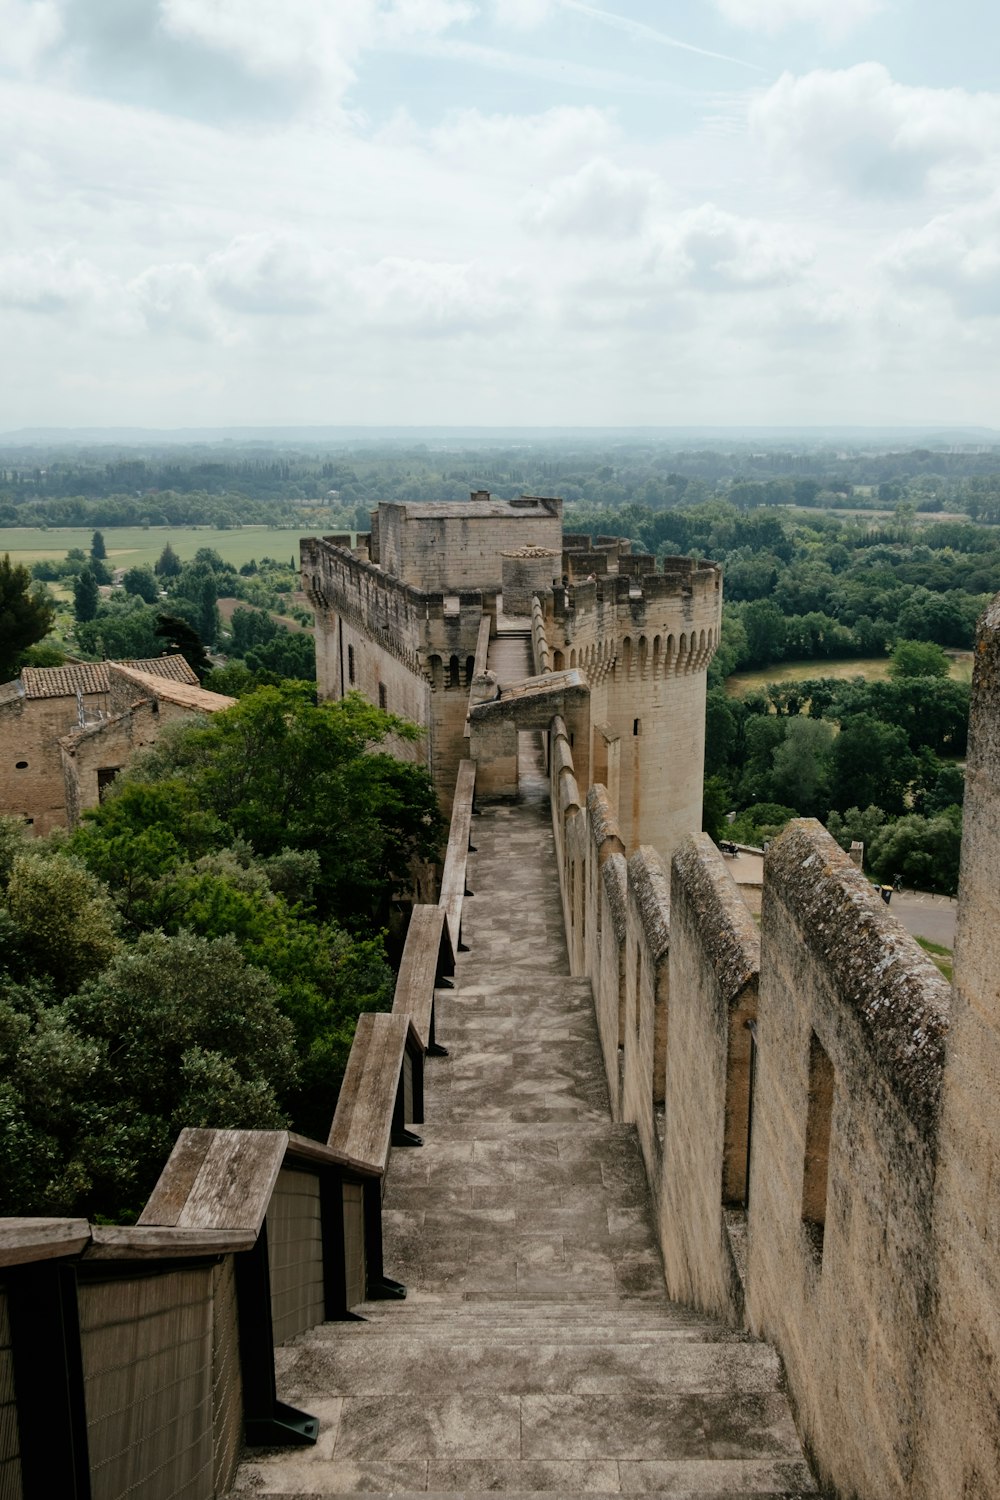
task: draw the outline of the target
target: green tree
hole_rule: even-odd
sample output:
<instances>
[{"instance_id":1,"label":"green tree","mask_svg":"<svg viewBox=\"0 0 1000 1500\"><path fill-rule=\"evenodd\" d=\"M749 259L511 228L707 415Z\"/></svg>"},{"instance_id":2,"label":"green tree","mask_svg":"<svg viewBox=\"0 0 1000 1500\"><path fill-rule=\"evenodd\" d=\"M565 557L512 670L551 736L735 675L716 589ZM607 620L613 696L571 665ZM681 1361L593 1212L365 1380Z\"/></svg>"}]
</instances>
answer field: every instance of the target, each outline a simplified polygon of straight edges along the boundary
<instances>
[{"instance_id":1,"label":"green tree","mask_svg":"<svg viewBox=\"0 0 1000 1500\"><path fill-rule=\"evenodd\" d=\"M67 992L98 971L109 961L120 945L118 913L104 885L79 861L64 853L43 854L30 851L14 856L3 902L17 936L4 959L27 977L33 974L47 974L60 992Z\"/></svg>"},{"instance_id":2,"label":"green tree","mask_svg":"<svg viewBox=\"0 0 1000 1500\"><path fill-rule=\"evenodd\" d=\"M201 681L211 669L211 663L198 632L186 621L174 615L159 614L154 634L162 644L160 654L180 653Z\"/></svg>"},{"instance_id":3,"label":"green tree","mask_svg":"<svg viewBox=\"0 0 1000 1500\"><path fill-rule=\"evenodd\" d=\"M220 626L220 619L217 605L218 591L214 575L207 573L200 581L197 599L198 610L197 621L197 629L202 642L207 645L213 645L218 637Z\"/></svg>"},{"instance_id":4,"label":"green tree","mask_svg":"<svg viewBox=\"0 0 1000 1500\"><path fill-rule=\"evenodd\" d=\"M731 807L731 793L728 783L724 777L717 775L706 777L703 794L702 827L717 844L728 832L727 814Z\"/></svg>"},{"instance_id":5,"label":"green tree","mask_svg":"<svg viewBox=\"0 0 1000 1500\"><path fill-rule=\"evenodd\" d=\"M917 762L908 745L906 731L898 725L884 723L866 714L852 718L843 725L833 745L830 795L831 805L838 810L874 804L890 814L898 815L904 813L907 790L917 771Z\"/></svg>"},{"instance_id":6,"label":"green tree","mask_svg":"<svg viewBox=\"0 0 1000 1500\"><path fill-rule=\"evenodd\" d=\"M906 884L917 889L955 894L958 888L962 819L960 808L954 807L930 818L912 814L899 818L880 832L871 850L871 866L880 879L887 882L900 875Z\"/></svg>"},{"instance_id":7,"label":"green tree","mask_svg":"<svg viewBox=\"0 0 1000 1500\"><path fill-rule=\"evenodd\" d=\"M799 716L789 721L783 741L773 750L771 781L772 795L776 801L795 807L800 816L821 816L828 808L834 729L829 723Z\"/></svg>"},{"instance_id":8,"label":"green tree","mask_svg":"<svg viewBox=\"0 0 1000 1500\"><path fill-rule=\"evenodd\" d=\"M888 670L892 678L917 677L948 678L950 669L949 660L943 648L930 641L898 640L893 646Z\"/></svg>"},{"instance_id":9,"label":"green tree","mask_svg":"<svg viewBox=\"0 0 1000 1500\"><path fill-rule=\"evenodd\" d=\"M156 575L163 578L172 578L178 576L182 571L183 566L180 559L168 541L164 547L154 567Z\"/></svg>"},{"instance_id":10,"label":"green tree","mask_svg":"<svg viewBox=\"0 0 1000 1500\"><path fill-rule=\"evenodd\" d=\"M336 703L315 704L307 687L290 683L281 687L261 687L203 727L194 726L172 744L168 755L158 748L138 758L119 781L184 778L201 808L221 819L231 837L244 838L264 858L286 849L316 851L321 864L316 896L324 915L366 931L386 925L395 888L410 883L412 861L437 857L443 827L433 787L424 769L378 749L389 735L411 741L420 731L405 721L373 707L354 693ZM116 793L97 812L98 821L113 804Z\"/></svg>"},{"instance_id":11,"label":"green tree","mask_svg":"<svg viewBox=\"0 0 1000 1500\"><path fill-rule=\"evenodd\" d=\"M743 606L741 616L747 640L748 664L755 666L764 666L780 660L784 654L786 631L785 621L780 611L770 600L756 599Z\"/></svg>"},{"instance_id":12,"label":"green tree","mask_svg":"<svg viewBox=\"0 0 1000 1500\"><path fill-rule=\"evenodd\" d=\"M93 560L103 562L107 556L105 541L101 530L95 530L93 534L90 551L90 555Z\"/></svg>"},{"instance_id":13,"label":"green tree","mask_svg":"<svg viewBox=\"0 0 1000 1500\"><path fill-rule=\"evenodd\" d=\"M7 1214L102 1214L118 1218L132 1218L147 1196L183 1126L274 1129L287 1123L280 1097L296 1085L296 1070L291 1023L279 1013L270 977L246 964L234 940L151 933L118 954L103 971L61 1002L39 982L6 988L0 995L0 1119L0 1205Z\"/></svg>"},{"instance_id":14,"label":"green tree","mask_svg":"<svg viewBox=\"0 0 1000 1500\"><path fill-rule=\"evenodd\" d=\"M101 605L95 618L77 627L76 637L82 651L91 656L122 660L140 660L153 658L163 653L155 633L156 613L136 596L118 595Z\"/></svg>"},{"instance_id":15,"label":"green tree","mask_svg":"<svg viewBox=\"0 0 1000 1500\"><path fill-rule=\"evenodd\" d=\"M158 602L159 596L159 587L155 576L151 568L147 565L138 565L126 570L122 580L122 586L126 593L139 597L148 604L154 604Z\"/></svg>"},{"instance_id":16,"label":"green tree","mask_svg":"<svg viewBox=\"0 0 1000 1500\"><path fill-rule=\"evenodd\" d=\"M12 564L8 553L0 561L0 682L7 681L15 675L21 653L44 637L52 626L54 614L51 604L34 590L29 570L20 564Z\"/></svg>"},{"instance_id":17,"label":"green tree","mask_svg":"<svg viewBox=\"0 0 1000 1500\"><path fill-rule=\"evenodd\" d=\"M74 583L74 609L77 622L83 624L94 620L98 612L99 597L98 584L91 569L84 569L77 577Z\"/></svg>"}]
</instances>

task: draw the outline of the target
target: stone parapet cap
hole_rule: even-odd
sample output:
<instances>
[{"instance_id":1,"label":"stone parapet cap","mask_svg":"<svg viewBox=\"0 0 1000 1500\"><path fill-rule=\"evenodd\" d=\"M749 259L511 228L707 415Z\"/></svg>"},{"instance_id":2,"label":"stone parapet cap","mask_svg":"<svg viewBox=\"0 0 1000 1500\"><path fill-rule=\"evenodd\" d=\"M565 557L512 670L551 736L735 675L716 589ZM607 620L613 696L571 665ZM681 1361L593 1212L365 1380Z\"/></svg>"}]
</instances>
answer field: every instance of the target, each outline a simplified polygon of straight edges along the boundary
<instances>
[{"instance_id":1,"label":"stone parapet cap","mask_svg":"<svg viewBox=\"0 0 1000 1500\"><path fill-rule=\"evenodd\" d=\"M822 963L841 1002L857 1016L875 1062L916 1128L929 1140L936 1136L940 1107L946 1036L950 1019L950 987L934 964L880 899L877 892L817 820L799 818L790 823L765 856L762 930L766 933L774 924L773 908L779 904L793 917L802 941Z\"/></svg>"},{"instance_id":2,"label":"stone parapet cap","mask_svg":"<svg viewBox=\"0 0 1000 1500\"><path fill-rule=\"evenodd\" d=\"M706 832L688 836L675 853L672 862L672 900L679 909L682 902L695 912L701 944L712 967L724 1003L730 1006L737 1000L747 985L757 980L760 972L760 938L753 918L715 845Z\"/></svg>"}]
</instances>

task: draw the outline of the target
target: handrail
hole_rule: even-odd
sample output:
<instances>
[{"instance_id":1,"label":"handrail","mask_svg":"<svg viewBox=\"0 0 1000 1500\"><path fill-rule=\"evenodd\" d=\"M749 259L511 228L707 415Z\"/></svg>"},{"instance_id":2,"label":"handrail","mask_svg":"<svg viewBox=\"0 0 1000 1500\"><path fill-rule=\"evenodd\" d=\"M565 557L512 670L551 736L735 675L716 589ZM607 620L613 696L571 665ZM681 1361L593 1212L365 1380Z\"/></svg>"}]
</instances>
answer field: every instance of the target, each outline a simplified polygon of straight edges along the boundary
<instances>
[{"instance_id":1,"label":"handrail","mask_svg":"<svg viewBox=\"0 0 1000 1500\"><path fill-rule=\"evenodd\" d=\"M425 1053L432 1055L448 1055L435 1041L435 990L447 976L454 974L454 957L445 910L440 906L417 905L413 907L395 987L392 1013L409 1015Z\"/></svg>"},{"instance_id":2,"label":"handrail","mask_svg":"<svg viewBox=\"0 0 1000 1500\"><path fill-rule=\"evenodd\" d=\"M445 910L452 947L457 952L462 951L461 928L463 901L467 894L466 875L476 776L476 762L464 758L459 764L448 845L442 877L439 905Z\"/></svg>"}]
</instances>

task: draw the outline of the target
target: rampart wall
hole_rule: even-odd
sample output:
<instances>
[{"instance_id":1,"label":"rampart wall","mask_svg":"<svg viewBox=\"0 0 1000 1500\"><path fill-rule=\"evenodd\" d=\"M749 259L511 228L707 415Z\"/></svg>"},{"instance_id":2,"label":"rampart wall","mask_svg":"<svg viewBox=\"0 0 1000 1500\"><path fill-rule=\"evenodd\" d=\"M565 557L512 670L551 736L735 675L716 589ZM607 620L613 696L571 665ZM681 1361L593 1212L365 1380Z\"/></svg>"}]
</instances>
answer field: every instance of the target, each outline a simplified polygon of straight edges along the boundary
<instances>
[{"instance_id":1,"label":"rampart wall","mask_svg":"<svg viewBox=\"0 0 1000 1500\"><path fill-rule=\"evenodd\" d=\"M766 862L760 936L722 858L707 835L690 836L674 854L669 876L655 851L642 847L630 859L606 789L595 785L581 796L564 727L555 719L551 732L552 806L572 971L590 976L613 1111L636 1128L655 1202L669 1294L774 1342L784 1361L800 1429L823 1480L842 1496L934 1500L999 1494L1000 1428L996 1401L998 1218L991 1186L997 1158L996 1062L998 857L988 832L966 844L962 879L990 936L978 944L966 918L957 960L961 1029L948 1039L951 996L946 981L820 824L800 819L773 845ZM972 806L978 773L984 831L1000 825L1000 716L992 705L973 749ZM987 653L980 651L978 671L996 675L1000 706L1000 609Z\"/></svg>"},{"instance_id":2,"label":"rampart wall","mask_svg":"<svg viewBox=\"0 0 1000 1500\"><path fill-rule=\"evenodd\" d=\"M338 540L309 538L301 542L302 583L316 614L317 678L320 696L338 699L351 691L358 691L368 700L419 725L425 732L420 742L398 741L393 744L394 754L428 765L445 810L449 809L458 765L465 752L464 731L479 632L484 611L495 610L495 598L475 589L450 596L418 590L356 556Z\"/></svg>"}]
</instances>

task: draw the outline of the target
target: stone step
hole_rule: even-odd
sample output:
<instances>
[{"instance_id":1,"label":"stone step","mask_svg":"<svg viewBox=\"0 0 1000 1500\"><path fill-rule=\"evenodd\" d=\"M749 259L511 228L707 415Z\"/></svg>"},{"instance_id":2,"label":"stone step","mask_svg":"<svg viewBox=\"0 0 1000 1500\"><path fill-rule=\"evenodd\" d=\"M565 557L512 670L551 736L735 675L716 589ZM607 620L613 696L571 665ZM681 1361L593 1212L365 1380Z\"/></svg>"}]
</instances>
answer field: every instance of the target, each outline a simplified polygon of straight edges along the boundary
<instances>
[{"instance_id":1,"label":"stone step","mask_svg":"<svg viewBox=\"0 0 1000 1500\"><path fill-rule=\"evenodd\" d=\"M396 1500L495 1500L499 1492L511 1500L537 1500L538 1495L587 1496L589 1500L606 1500L626 1494L642 1494L649 1500L728 1500L743 1494L761 1500L794 1500L818 1494L806 1464L797 1460L749 1459L721 1460L556 1462L457 1460L434 1461L358 1462L330 1460L309 1466L289 1454L280 1476L269 1469L265 1487L251 1484L251 1464L231 1497L252 1495L254 1500L320 1500L370 1493L392 1494Z\"/></svg>"},{"instance_id":2,"label":"stone step","mask_svg":"<svg viewBox=\"0 0 1000 1500\"><path fill-rule=\"evenodd\" d=\"M418 1391L432 1364L435 1388L510 1396L577 1396L672 1397L706 1396L738 1386L742 1398L779 1391L782 1371L774 1352L759 1344L707 1343L703 1341L592 1340L564 1343L553 1338L497 1340L488 1335L448 1340L428 1339L420 1333L391 1340L362 1338L303 1342L284 1351L281 1362L284 1386L322 1391L324 1399L333 1396L360 1398Z\"/></svg>"},{"instance_id":3,"label":"stone step","mask_svg":"<svg viewBox=\"0 0 1000 1500\"><path fill-rule=\"evenodd\" d=\"M721 1500L741 1495L753 1496L757 1500L805 1500L818 1494L816 1487L806 1488L805 1483L793 1489L760 1488L755 1485L749 1487L738 1473L724 1479L721 1487L708 1490L677 1489L673 1486L668 1490L642 1488L627 1491L553 1490L547 1486L533 1490L512 1490L506 1487L502 1492L507 1500L536 1500L540 1494L584 1496L589 1500L620 1500L623 1494L642 1494L646 1500ZM353 1500L361 1492L356 1489L303 1489L297 1486L293 1490L260 1489L232 1491L230 1500L251 1494L254 1500ZM366 1482L363 1493L389 1493L397 1500L497 1500L498 1491L494 1489L479 1491L403 1490L389 1485L380 1491L372 1484Z\"/></svg>"}]
</instances>

